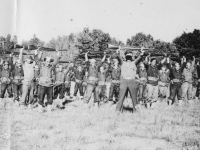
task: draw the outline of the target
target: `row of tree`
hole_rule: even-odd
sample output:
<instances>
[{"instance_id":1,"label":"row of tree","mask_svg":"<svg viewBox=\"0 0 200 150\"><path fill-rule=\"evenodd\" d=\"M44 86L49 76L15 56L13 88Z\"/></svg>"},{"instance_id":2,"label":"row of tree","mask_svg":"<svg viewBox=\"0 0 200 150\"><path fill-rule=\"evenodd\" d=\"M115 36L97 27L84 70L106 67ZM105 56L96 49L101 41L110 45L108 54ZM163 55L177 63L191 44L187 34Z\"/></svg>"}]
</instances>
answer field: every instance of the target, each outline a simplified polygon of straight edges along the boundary
<instances>
[{"instance_id":1,"label":"row of tree","mask_svg":"<svg viewBox=\"0 0 200 150\"><path fill-rule=\"evenodd\" d=\"M141 47L143 46L149 48L155 49L156 52L163 53L175 53L180 52L178 53L183 54L186 52L200 52L200 30L195 29L194 31L190 33L185 33L185 31L182 35L175 38L172 43L165 42L160 40L154 40L153 36L149 34L147 35L143 33L138 33L127 40L126 44L125 44L121 41L119 41L109 35L109 33L105 33L99 29L95 29L91 30L88 28L84 28L82 32L76 33L77 34L71 33L70 35L58 36L57 38L53 38L48 42L46 43L40 39L35 35L30 40L26 41L22 41L21 45L26 46L28 45L43 46L60 50L66 51L66 57L70 56L70 60L77 56L80 52L85 51L103 51L107 49L107 43L124 46L122 45L124 45L136 47ZM1 46L2 48L2 43L6 43L4 45L8 50L9 48L9 43L17 43L17 38L15 35L12 40L10 33L6 38L2 37L0 37Z\"/></svg>"}]
</instances>

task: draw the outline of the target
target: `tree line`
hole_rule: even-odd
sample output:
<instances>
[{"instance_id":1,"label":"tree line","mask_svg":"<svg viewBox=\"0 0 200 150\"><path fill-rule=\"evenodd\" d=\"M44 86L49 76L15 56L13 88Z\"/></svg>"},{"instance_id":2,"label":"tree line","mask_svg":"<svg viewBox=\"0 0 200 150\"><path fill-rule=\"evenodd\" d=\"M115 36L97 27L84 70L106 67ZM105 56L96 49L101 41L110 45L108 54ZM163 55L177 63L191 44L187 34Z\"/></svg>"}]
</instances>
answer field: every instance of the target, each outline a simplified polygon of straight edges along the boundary
<instances>
[{"instance_id":1,"label":"tree line","mask_svg":"<svg viewBox=\"0 0 200 150\"><path fill-rule=\"evenodd\" d=\"M155 49L156 52L161 53L175 53L177 52L181 54L186 54L190 55L200 53L200 30L196 29L192 32L188 33L183 32L180 36L176 37L171 43L156 39L156 41L152 35L143 33L141 32L127 39L126 43L125 43L110 36L109 33L106 33L101 30L97 29L90 30L89 28L84 28L82 32L76 33L71 33L70 35L58 36L57 38L53 38L48 42L46 43L39 38L35 35L29 40L24 40L20 45L25 46L30 45L39 46L43 46L60 50L66 51L66 55L71 57L72 59L77 56L80 52L85 51L104 51L107 47L107 43L115 45L119 45L123 46L123 45L135 47L141 47L143 46L149 48ZM13 39L9 33L6 37L0 36L0 46L1 50L4 49L8 49L11 47L11 43L17 43L17 36L13 36Z\"/></svg>"}]
</instances>

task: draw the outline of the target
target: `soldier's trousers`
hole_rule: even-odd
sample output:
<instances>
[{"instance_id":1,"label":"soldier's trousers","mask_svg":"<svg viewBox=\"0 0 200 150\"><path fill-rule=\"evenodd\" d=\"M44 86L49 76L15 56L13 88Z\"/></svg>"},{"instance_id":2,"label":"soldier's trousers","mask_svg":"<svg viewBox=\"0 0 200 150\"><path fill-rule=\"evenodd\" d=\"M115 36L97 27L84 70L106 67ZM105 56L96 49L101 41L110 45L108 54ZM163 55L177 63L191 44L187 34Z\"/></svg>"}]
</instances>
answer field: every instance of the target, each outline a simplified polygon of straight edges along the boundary
<instances>
[{"instance_id":1,"label":"soldier's trousers","mask_svg":"<svg viewBox=\"0 0 200 150\"><path fill-rule=\"evenodd\" d=\"M46 94L47 96L47 103L48 105L52 105L53 101L53 86L48 87L40 85L39 88L39 103L40 105L44 105L44 100Z\"/></svg>"},{"instance_id":2,"label":"soldier's trousers","mask_svg":"<svg viewBox=\"0 0 200 150\"><path fill-rule=\"evenodd\" d=\"M56 99L58 96L59 94L59 99L63 99L64 97L65 92L64 94L65 87L64 83L63 85L61 85L54 87L54 90L53 99Z\"/></svg>"},{"instance_id":3,"label":"soldier's trousers","mask_svg":"<svg viewBox=\"0 0 200 150\"><path fill-rule=\"evenodd\" d=\"M1 91L0 98L4 98L4 96L7 89L8 96L9 98L13 97L12 90L12 84L10 83L11 84L6 84L2 83L1 86Z\"/></svg>"},{"instance_id":4,"label":"soldier's trousers","mask_svg":"<svg viewBox=\"0 0 200 150\"><path fill-rule=\"evenodd\" d=\"M192 99L192 91L193 87L192 83L187 82L183 82L185 83L182 83L181 90L182 88L182 96L181 96L183 101L184 99L186 102L187 99L190 100Z\"/></svg>"},{"instance_id":5,"label":"soldier's trousers","mask_svg":"<svg viewBox=\"0 0 200 150\"><path fill-rule=\"evenodd\" d=\"M169 86L163 86L159 85L158 88L160 98L161 97L168 97L169 95Z\"/></svg>"},{"instance_id":6,"label":"soldier's trousers","mask_svg":"<svg viewBox=\"0 0 200 150\"><path fill-rule=\"evenodd\" d=\"M34 97L38 98L39 96L39 84L35 83L34 86Z\"/></svg>"},{"instance_id":7,"label":"soldier's trousers","mask_svg":"<svg viewBox=\"0 0 200 150\"><path fill-rule=\"evenodd\" d=\"M148 97L150 101L157 101L158 97L158 85L155 86L151 84L147 84L147 92L148 90L147 94L148 92L147 97Z\"/></svg>"},{"instance_id":8,"label":"soldier's trousers","mask_svg":"<svg viewBox=\"0 0 200 150\"><path fill-rule=\"evenodd\" d=\"M199 95L200 97L200 82L198 82L196 93L196 97L200 98Z\"/></svg>"},{"instance_id":9,"label":"soldier's trousers","mask_svg":"<svg viewBox=\"0 0 200 150\"><path fill-rule=\"evenodd\" d=\"M13 88L14 98L15 101L19 101L19 96L23 96L22 95L23 84L13 84Z\"/></svg>"},{"instance_id":10,"label":"soldier's trousers","mask_svg":"<svg viewBox=\"0 0 200 150\"><path fill-rule=\"evenodd\" d=\"M66 92L66 96L70 96L70 84L71 86L70 82L66 83L64 85L64 95Z\"/></svg>"},{"instance_id":11,"label":"soldier's trousers","mask_svg":"<svg viewBox=\"0 0 200 150\"><path fill-rule=\"evenodd\" d=\"M98 102L97 92L96 87L96 85L93 85L88 83L87 86L85 97L84 96L85 103L89 103L92 93L94 92L94 102Z\"/></svg>"},{"instance_id":12,"label":"soldier's trousers","mask_svg":"<svg viewBox=\"0 0 200 150\"><path fill-rule=\"evenodd\" d=\"M106 93L106 85L98 85L95 90L96 94L96 98L98 102L99 102L102 97L104 99L107 98Z\"/></svg>"},{"instance_id":13,"label":"soldier's trousers","mask_svg":"<svg viewBox=\"0 0 200 150\"><path fill-rule=\"evenodd\" d=\"M181 100L182 93L181 84L180 82L175 83L177 82L174 82L174 83L170 85L170 93L169 100L172 100L172 105L175 101L175 98L177 95L177 99L180 100Z\"/></svg>"},{"instance_id":14,"label":"soldier's trousers","mask_svg":"<svg viewBox=\"0 0 200 150\"><path fill-rule=\"evenodd\" d=\"M145 83L139 83L139 87L138 94L139 101L143 101L142 102L146 99L147 95L147 84Z\"/></svg>"},{"instance_id":15,"label":"soldier's trousers","mask_svg":"<svg viewBox=\"0 0 200 150\"><path fill-rule=\"evenodd\" d=\"M112 101L115 103L119 101L119 97L120 87L120 83L111 83L109 93L109 101ZM115 100L113 101L113 96L115 96Z\"/></svg>"},{"instance_id":16,"label":"soldier's trousers","mask_svg":"<svg viewBox=\"0 0 200 150\"><path fill-rule=\"evenodd\" d=\"M87 88L87 83L83 83L82 86L83 86L83 90L84 96Z\"/></svg>"},{"instance_id":17,"label":"soldier's trousers","mask_svg":"<svg viewBox=\"0 0 200 150\"><path fill-rule=\"evenodd\" d=\"M83 87L82 83L76 82L75 85L74 89L75 88L74 92L74 96L78 96L77 95L79 89L80 95L81 96L85 95L84 94L83 91Z\"/></svg>"},{"instance_id":18,"label":"soldier's trousers","mask_svg":"<svg viewBox=\"0 0 200 150\"><path fill-rule=\"evenodd\" d=\"M123 106L123 104L125 97L127 91L129 91L132 101L133 105L133 110L135 110L135 106L136 106L138 102L137 101L137 88L138 90L137 85L138 87L136 80L132 79L121 79L120 85L120 89L119 100L116 107L116 111L121 111Z\"/></svg>"},{"instance_id":19,"label":"soldier's trousers","mask_svg":"<svg viewBox=\"0 0 200 150\"><path fill-rule=\"evenodd\" d=\"M23 85L23 89L22 96L20 102L21 105L30 104L32 104L33 100L33 93L34 89L32 84L34 83L31 81L25 81L24 79Z\"/></svg>"}]
</instances>

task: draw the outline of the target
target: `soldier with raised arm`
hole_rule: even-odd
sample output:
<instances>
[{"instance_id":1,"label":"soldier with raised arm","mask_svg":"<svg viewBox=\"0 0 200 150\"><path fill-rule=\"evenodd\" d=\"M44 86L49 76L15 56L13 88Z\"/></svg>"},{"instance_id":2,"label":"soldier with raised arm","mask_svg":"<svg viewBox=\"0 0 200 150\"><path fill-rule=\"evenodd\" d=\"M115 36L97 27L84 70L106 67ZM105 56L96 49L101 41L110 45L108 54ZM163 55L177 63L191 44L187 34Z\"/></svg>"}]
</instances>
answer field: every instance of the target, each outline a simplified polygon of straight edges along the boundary
<instances>
[{"instance_id":1,"label":"soldier with raised arm","mask_svg":"<svg viewBox=\"0 0 200 150\"><path fill-rule=\"evenodd\" d=\"M54 60L50 57L48 57L44 58L44 61L39 61L38 63L40 67L40 71L39 86L39 104L38 108L39 112L42 112L42 106L44 106L44 99L47 94L47 102L48 112L51 112L52 108L53 98L53 73L55 70L56 66L59 61L60 57L60 54L58 50L57 52L57 56L55 60Z\"/></svg>"},{"instance_id":2,"label":"soldier with raised arm","mask_svg":"<svg viewBox=\"0 0 200 150\"><path fill-rule=\"evenodd\" d=\"M27 59L26 58L24 63L23 61L23 52L24 48L20 49L19 59L24 71L23 89L22 96L20 101L20 105L25 106L27 104L28 104L28 108L31 108L32 106L32 100L34 99L33 94L34 90L32 85L34 78L34 70L36 63L34 59L30 55ZM35 56L36 56L39 49L38 49L36 50L35 51ZM28 96L29 101L27 103L26 99ZM41 57L41 53L40 51L39 57Z\"/></svg>"},{"instance_id":3,"label":"soldier with raised arm","mask_svg":"<svg viewBox=\"0 0 200 150\"><path fill-rule=\"evenodd\" d=\"M137 89L138 85L136 81L136 73L137 69L136 65L139 61L143 55L144 53L143 48L141 48L141 54L135 60L135 55L130 52L126 51L125 54L126 61L124 61L121 67L121 72L120 89L119 100L116 107L116 111L122 111L123 104L127 91L129 91L132 100L133 106L133 112L136 111L135 105L136 106L138 104L137 99Z\"/></svg>"},{"instance_id":4,"label":"soldier with raised arm","mask_svg":"<svg viewBox=\"0 0 200 150\"><path fill-rule=\"evenodd\" d=\"M12 66L13 83L13 89L14 97L14 101L18 106L19 102L19 96L22 96L22 89L23 85L22 81L24 80L24 73L22 65L20 60L18 59L19 60L14 60Z\"/></svg>"},{"instance_id":5,"label":"soldier with raised arm","mask_svg":"<svg viewBox=\"0 0 200 150\"><path fill-rule=\"evenodd\" d=\"M98 80L99 80L98 77L98 71L100 67L101 65L102 67L102 63L105 59L105 54L104 56L100 63L97 66L96 64L96 60L94 59L88 60L88 56L87 53L89 52L85 53L85 60L87 64L88 76L87 87L86 91L87 90L86 94L84 98L86 107L88 107L88 104L92 94L94 91L94 101L95 107L98 107L98 101L97 90L95 90L97 86Z\"/></svg>"}]
</instances>

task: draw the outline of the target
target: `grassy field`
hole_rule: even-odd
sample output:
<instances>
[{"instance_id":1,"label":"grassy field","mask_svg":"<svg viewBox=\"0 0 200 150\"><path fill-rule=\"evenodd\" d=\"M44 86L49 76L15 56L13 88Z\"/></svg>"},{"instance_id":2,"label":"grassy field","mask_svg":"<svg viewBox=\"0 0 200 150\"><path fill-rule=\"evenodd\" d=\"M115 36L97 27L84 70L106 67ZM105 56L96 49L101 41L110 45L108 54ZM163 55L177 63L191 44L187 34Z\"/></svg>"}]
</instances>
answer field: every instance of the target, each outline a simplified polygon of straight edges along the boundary
<instances>
[{"instance_id":1,"label":"grassy field","mask_svg":"<svg viewBox=\"0 0 200 150\"><path fill-rule=\"evenodd\" d=\"M9 108L6 110L1 109L0 132L1 135L0 140L0 149L23 150L80 150L126 150L185 150L190 149L199 150L200 132L200 102L192 106L188 106L180 107L176 106L168 108L165 104L161 103L157 105L157 108L153 109L147 109L143 108L134 114L127 110L120 114L115 114L115 105L111 106L106 104L101 106L99 109L92 108L88 109L85 108L82 101L75 101L67 104L65 109L62 110L55 108L53 112L49 113L46 112L42 113L38 113L36 108L32 110L18 107L11 103ZM126 102L125 107L130 107L130 103Z\"/></svg>"}]
</instances>

